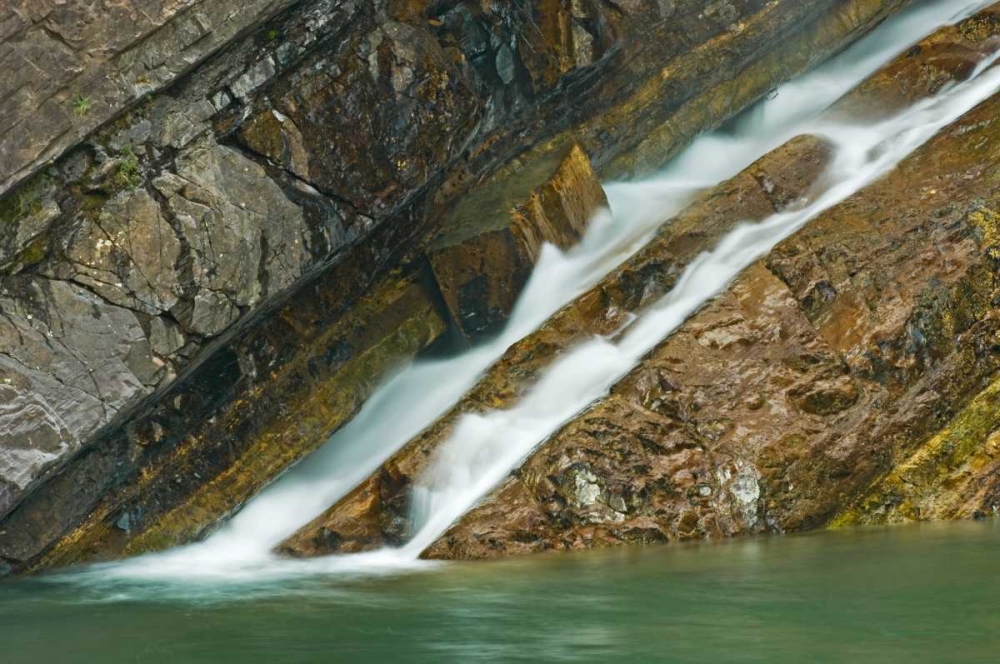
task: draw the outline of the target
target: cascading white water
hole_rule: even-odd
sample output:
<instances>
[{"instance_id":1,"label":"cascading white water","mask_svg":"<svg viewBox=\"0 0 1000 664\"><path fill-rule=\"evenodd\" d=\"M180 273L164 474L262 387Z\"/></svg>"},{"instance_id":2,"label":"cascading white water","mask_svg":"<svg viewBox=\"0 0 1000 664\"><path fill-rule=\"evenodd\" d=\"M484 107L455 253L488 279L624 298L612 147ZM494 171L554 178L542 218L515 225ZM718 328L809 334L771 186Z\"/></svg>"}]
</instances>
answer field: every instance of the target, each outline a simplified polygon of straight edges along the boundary
<instances>
[{"instance_id":1,"label":"cascading white water","mask_svg":"<svg viewBox=\"0 0 1000 664\"><path fill-rule=\"evenodd\" d=\"M540 443L556 431L563 423L601 397L647 353L744 270L811 219L881 177L941 129L1000 89L1000 68L987 69L995 57L983 64L970 81L937 97L918 104L898 116L872 126L816 126L810 133L822 135L836 147L835 159L825 176L830 185L817 199L800 209L777 214L762 223L741 225L723 238L715 249L698 257L683 273L673 290L631 326L618 344L599 337L562 357L513 409L463 417L439 452L421 485L415 489L415 533L410 542L397 553L403 558L415 558L455 521L502 480Z\"/></svg>"},{"instance_id":2,"label":"cascading white water","mask_svg":"<svg viewBox=\"0 0 1000 664\"><path fill-rule=\"evenodd\" d=\"M159 579L255 580L329 571L392 568L414 564L420 552L503 478L528 453L567 420L601 396L648 351L756 259L815 216L882 175L941 128L998 88L1000 73L985 72L888 121L868 127L810 127L818 114L913 41L992 2L939 0L908 9L817 70L783 86L724 131L702 135L658 176L645 182L613 184L606 187L612 212L595 219L580 245L564 253L547 246L504 332L495 340L453 359L415 363L402 369L373 395L356 418L319 450L267 488L217 533L203 543L92 569L100 578ZM729 177L796 134L821 133L838 147L825 193L802 209L774 216L761 224L740 226L720 242L719 247L690 264L673 291L632 325L617 343L598 338L579 347L558 361L513 409L462 418L417 492L416 534L407 546L367 554L302 561L280 560L270 550L360 483L393 453L457 402L510 345L534 330L558 308L593 285L646 242L657 226L683 208L696 193Z\"/></svg>"}]
</instances>

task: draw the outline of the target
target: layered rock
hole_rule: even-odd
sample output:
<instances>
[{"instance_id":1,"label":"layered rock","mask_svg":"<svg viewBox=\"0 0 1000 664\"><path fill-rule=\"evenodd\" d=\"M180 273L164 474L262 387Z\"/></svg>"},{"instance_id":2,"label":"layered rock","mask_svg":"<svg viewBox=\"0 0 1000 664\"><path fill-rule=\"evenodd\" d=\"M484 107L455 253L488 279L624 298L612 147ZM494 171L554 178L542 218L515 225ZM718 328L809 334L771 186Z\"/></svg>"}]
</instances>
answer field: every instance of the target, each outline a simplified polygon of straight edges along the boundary
<instances>
[{"instance_id":1,"label":"layered rock","mask_svg":"<svg viewBox=\"0 0 1000 664\"><path fill-rule=\"evenodd\" d=\"M1000 138L996 121L1000 98L993 98L948 128L884 179L827 212L779 246L657 348L604 398L553 435L516 473L425 552L428 557L477 558L524 552L804 529L822 526L860 497L878 477L871 495L840 521L910 517L955 516L996 510L997 498L990 433L995 424L989 387L1000 364L996 302L998 291L994 220L1000 193L995 184L1000 161Z\"/></svg>"},{"instance_id":2,"label":"layered rock","mask_svg":"<svg viewBox=\"0 0 1000 664\"><path fill-rule=\"evenodd\" d=\"M1000 513L1000 438L997 433L1000 384L995 381L981 392L940 431L915 450L910 456L898 461L889 473L875 482L860 499L833 520L833 526L865 524L900 523L909 521L983 518Z\"/></svg>"},{"instance_id":3,"label":"layered rock","mask_svg":"<svg viewBox=\"0 0 1000 664\"><path fill-rule=\"evenodd\" d=\"M390 460L363 485L283 545L282 550L296 556L338 551L351 552L405 540L409 527L409 490L432 460L435 450L450 436L460 415L510 406L520 395L562 352L594 334L610 335L627 321L627 317L668 292L681 269L691 258L712 245L740 219L760 219L796 201L823 170L827 154L820 140L801 136L718 188L663 228L648 246L597 286L554 316L542 329L515 345L459 405ZM996 9L990 9L958 25L941 30L887 66L830 110L832 116L846 115L860 108L888 111L939 91L945 80L961 80L998 47ZM609 438L622 447L673 437L647 421L640 410L616 402L598 407L591 421L602 423L593 429L573 424L556 440L595 440L588 450L574 450L579 456L598 457ZM522 539L551 547L564 515L540 518L523 499L506 489L490 501L497 514L484 516L478 511L467 517L471 521L510 518L519 525L516 534L504 529L495 538L513 550ZM623 458L616 458L600 471L615 474L617 495L597 480L603 474L583 466L564 476L558 490L547 485L547 499L571 503L568 513L594 507L573 501L573 488L622 506L630 494ZM828 415L857 398L852 387L837 380L825 388L803 392L799 409L814 415ZM743 342L726 327L703 334L703 339L727 346L735 358L743 352ZM719 470L742 492L748 476L742 466ZM547 475L529 463L522 473L534 482ZM691 531L691 536L737 532L733 526L715 530ZM755 360L757 371L778 360L767 354ZM463 547L476 548L464 541L455 550L433 555L467 555ZM554 442L550 462L564 452L566 443ZM651 534L658 539L679 536L677 528ZM838 376L836 361L816 370ZM777 308L768 313L783 321L787 313ZM690 350L692 368L703 358ZM820 285L810 301L829 292ZM536 526L546 537L530 534ZM718 380L728 382L729 376L717 376Z\"/></svg>"},{"instance_id":4,"label":"layered rock","mask_svg":"<svg viewBox=\"0 0 1000 664\"><path fill-rule=\"evenodd\" d=\"M343 292L335 287L338 282L357 283L367 266L340 265L316 285L310 311L282 309L277 317L278 325L258 328L250 339L232 342L232 353L224 364L206 365L195 382L182 384L148 414L148 424L100 440L79 463L54 479L47 493L29 497L27 505L48 514L46 521L22 521L25 510L15 511L7 522L13 531L5 544L5 556L27 558L75 518L81 505L92 505L89 517L46 553L45 565L81 558L103 557L165 546L175 541L197 537L221 509L242 503L300 455L314 448L354 415L385 373L444 337L456 312L449 310L428 257L422 257L400 270L386 275L333 321L324 320ZM522 169L532 174L551 173L537 191L525 190L520 170L497 175L483 184L484 191L521 192L525 199L497 213L536 242L567 243L585 230L585 221L605 204L601 187L581 150L577 147L553 161L551 154ZM196 416L213 406L214 390L233 373L261 374L274 398L263 399L259 391L207 421ZM477 220L464 219L460 234L465 244L488 246L498 220L485 214ZM523 255L519 261L497 262L493 267L495 280L530 271L532 256ZM277 352L287 345L288 361L274 363ZM319 355L294 346L299 343L324 351ZM196 423L177 426L185 417Z\"/></svg>"},{"instance_id":5,"label":"layered rock","mask_svg":"<svg viewBox=\"0 0 1000 664\"><path fill-rule=\"evenodd\" d=\"M274 59L277 43L261 48L261 35L244 36L240 27L237 41L220 57L206 62L164 94L155 95L90 136L44 172L20 186L0 202L0 267L4 304L2 352L7 359L5 407L21 424L2 446L12 460L29 452L33 463L17 465L18 481L5 474L10 490L0 504L0 513L6 513L47 474L140 404L143 397L163 389L203 358L210 341L297 281L345 243L345 225L353 220L306 186L276 178L273 169L220 142L211 120L218 114L214 101L233 110L245 103L251 87L248 77L260 82L258 62ZM316 3L307 11L274 19L289 31L283 47L285 69L292 66L338 22L358 12L352 3ZM44 340L95 334L94 317L62 303L72 301L100 300L102 344L85 344L78 348L53 343L43 356L22 344L20 330L31 328ZM127 50L128 62L158 42L169 60L175 47L186 64L149 89L156 88L197 64L176 36L159 42L172 28L162 25ZM187 2L174 19L211 29L209 16L234 14L231 4ZM115 369L108 349L121 338L133 344L132 361ZM94 406L80 427L60 425L77 401ZM106 107L95 105L84 119L102 122L121 104L108 97ZM50 12L87 18L86 3L61 3ZM226 18L234 26L263 21L264 14L247 5L245 15ZM87 380L64 383L52 379L70 365ZM35 33L51 34L50 18L41 21L23 35L28 47ZM198 45L208 47L227 34L221 27ZM41 399L47 418L32 417L30 407ZM53 299L43 295L56 285L71 296ZM88 19L87 35L99 40L101 28ZM85 40L83 47L100 50L105 44ZM15 114L11 123L31 123L31 118ZM155 62L138 61L152 76ZM268 13L281 8L281 4L269 3ZM114 57L100 66L116 67ZM50 438L59 444L37 444Z\"/></svg>"},{"instance_id":6,"label":"layered rock","mask_svg":"<svg viewBox=\"0 0 1000 664\"><path fill-rule=\"evenodd\" d=\"M603 174L642 170L672 154L697 132L720 123L778 83L852 40L902 4L901 0L858 0L650 3L544 2L532 7L454 3L305 0L274 15L192 0L122 30L122 48L89 58L81 78L52 81L53 103L73 102L73 127L57 136L20 130L35 102L18 105L8 116L27 140L12 163L4 157L5 186L22 180L0 200L0 268L3 272L3 394L13 437L2 442L5 462L0 505L0 555L19 569L61 540L75 542L51 561L142 550L189 540L229 513L264 481L325 439L354 407L317 417L296 436L279 435L281 449L235 492L224 487L241 473L238 462L270 426L289 429L290 413L311 409L300 395L338 373L345 359L335 347L350 319L373 333L350 350L383 347L381 308L384 283L426 282L420 263L427 245L464 193L543 138L563 148L578 141ZM17 48L33 48L53 35L54 18L88 4L68 2L29 14L14 6ZM438 301L423 334L402 334L360 384L432 342L441 310ZM157 75L149 87L123 85L121 93L104 90L102 75L134 63ZM101 302L100 340L46 344L46 340L94 335L80 302ZM132 541L197 492L198 504L131 549ZM172 475L179 490L154 490L139 478ZM170 87L106 123L113 113L171 80ZM172 37L171 26L191 20L198 29ZM36 101L42 88L33 83L18 90ZM642 160L622 157L642 141ZM59 155L56 162L29 180L23 177ZM69 89L92 79L94 94ZM34 334L40 353L21 341ZM98 406L78 415L76 402ZM354 308L376 319L350 318ZM86 40L78 52L101 47ZM80 35L102 34L92 25Z\"/></svg>"},{"instance_id":7,"label":"layered rock","mask_svg":"<svg viewBox=\"0 0 1000 664\"><path fill-rule=\"evenodd\" d=\"M538 150L518 159L462 200L451 214L442 234L432 242L428 250L428 259L437 284L458 328L468 339L473 340L498 329L506 320L529 277L545 242L566 250L579 240L596 211L607 206L607 200L588 158L577 144L568 149Z\"/></svg>"},{"instance_id":8,"label":"layered rock","mask_svg":"<svg viewBox=\"0 0 1000 664\"><path fill-rule=\"evenodd\" d=\"M172 0L165 2L122 3L62 2L54 0L16 0L0 9L0 68L9 73L0 84L0 116L8 120L0 131L0 194L40 168L115 115L144 96L165 87L252 26L259 25L291 4L293 0L214 0Z\"/></svg>"},{"instance_id":9,"label":"layered rock","mask_svg":"<svg viewBox=\"0 0 1000 664\"><path fill-rule=\"evenodd\" d=\"M936 94L952 83L965 79L973 73L974 69L1000 46L1000 9L995 4L951 26L946 26L912 46L902 56L895 59L838 102L833 114L854 121L865 121L879 118L890 112Z\"/></svg>"},{"instance_id":10,"label":"layered rock","mask_svg":"<svg viewBox=\"0 0 1000 664\"><path fill-rule=\"evenodd\" d=\"M739 175L717 187L662 228L654 239L643 249L589 291L555 314L542 328L511 347L468 396L430 428L399 451L358 488L296 534L280 550L295 555L358 551L403 542L409 533L410 489L434 458L434 451L449 438L461 415L512 405L525 387L565 351L595 334L610 334L624 323L629 315L669 291L685 265L740 221L766 218L803 195L825 167L829 153L823 140L805 136L766 156Z\"/></svg>"}]
</instances>

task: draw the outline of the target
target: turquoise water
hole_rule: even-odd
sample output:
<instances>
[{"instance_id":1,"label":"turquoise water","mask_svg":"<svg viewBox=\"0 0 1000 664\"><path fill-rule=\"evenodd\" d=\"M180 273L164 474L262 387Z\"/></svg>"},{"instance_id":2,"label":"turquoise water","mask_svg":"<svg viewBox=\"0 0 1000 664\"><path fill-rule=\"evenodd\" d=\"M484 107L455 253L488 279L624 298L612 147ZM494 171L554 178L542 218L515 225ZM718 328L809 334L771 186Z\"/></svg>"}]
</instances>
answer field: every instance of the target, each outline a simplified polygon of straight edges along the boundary
<instances>
[{"instance_id":1,"label":"turquoise water","mask_svg":"<svg viewBox=\"0 0 1000 664\"><path fill-rule=\"evenodd\" d=\"M464 661L515 662L996 662L1000 657L1000 522L979 522L850 530L729 542L545 555L501 562L449 564L414 573L376 577L316 577L270 585L210 586L147 585L101 580L101 575L74 573L0 583L0 663L45 662L441 662Z\"/></svg>"}]
</instances>

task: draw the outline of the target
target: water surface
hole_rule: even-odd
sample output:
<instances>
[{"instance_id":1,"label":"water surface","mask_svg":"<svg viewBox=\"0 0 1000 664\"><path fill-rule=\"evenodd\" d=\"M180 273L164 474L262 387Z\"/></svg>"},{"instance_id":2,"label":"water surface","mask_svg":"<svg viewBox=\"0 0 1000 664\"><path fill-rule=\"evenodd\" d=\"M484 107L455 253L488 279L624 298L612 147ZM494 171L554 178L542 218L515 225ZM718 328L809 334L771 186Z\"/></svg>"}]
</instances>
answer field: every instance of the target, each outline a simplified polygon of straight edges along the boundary
<instances>
[{"instance_id":1,"label":"water surface","mask_svg":"<svg viewBox=\"0 0 1000 664\"><path fill-rule=\"evenodd\" d=\"M270 585L199 585L116 583L77 573L0 583L0 660L6 664L49 662L198 662L502 662L996 662L1000 651L1000 521L847 530L741 541L545 555L490 563L453 563L389 576L300 578Z\"/></svg>"}]
</instances>

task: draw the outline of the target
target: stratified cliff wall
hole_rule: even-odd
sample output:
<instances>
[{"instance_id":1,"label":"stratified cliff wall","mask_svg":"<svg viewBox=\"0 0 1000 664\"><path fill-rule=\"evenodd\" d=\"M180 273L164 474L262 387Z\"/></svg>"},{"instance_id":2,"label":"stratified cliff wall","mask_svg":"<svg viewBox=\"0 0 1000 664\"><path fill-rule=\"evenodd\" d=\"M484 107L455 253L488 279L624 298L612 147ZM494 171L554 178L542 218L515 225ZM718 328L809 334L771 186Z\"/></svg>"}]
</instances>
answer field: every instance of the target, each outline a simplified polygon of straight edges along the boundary
<instances>
[{"instance_id":1,"label":"stratified cliff wall","mask_svg":"<svg viewBox=\"0 0 1000 664\"><path fill-rule=\"evenodd\" d=\"M778 246L637 363L610 391L542 442L500 486L462 517L424 554L436 558L483 558L542 551L800 530L835 524L974 517L1000 510L997 437L996 254L995 170L998 166L995 97L948 128L885 177L821 215ZM817 195L832 152L824 138L797 136L702 197L669 221L644 248L514 346L451 411L407 444L353 491L279 547L292 556L350 553L405 543L412 534L413 487L432 475L444 446L454 444L464 416L511 408L560 360L595 335L616 339L634 316L649 310L674 288L684 269L744 220L762 220ZM940 30L898 56L827 111L827 119L883 118L966 78L1000 49L1000 4Z\"/></svg>"},{"instance_id":2,"label":"stratified cliff wall","mask_svg":"<svg viewBox=\"0 0 1000 664\"><path fill-rule=\"evenodd\" d=\"M538 248L530 241L505 254L492 239L450 246L448 237L470 238L467 200L503 201L483 218L481 231L569 243L580 231L578 216L601 204L594 179L645 172L787 79L841 48L904 4L904 0L673 0L496 2L396 0L71 2L15 2L0 9L0 61L15 75L4 77L0 159L0 558L11 568L133 553L195 539L350 418L387 370L431 346L473 340L502 324ZM537 203L550 176L578 183L556 216ZM489 265L499 279L483 285L475 266ZM484 288L485 310L468 296Z\"/></svg>"}]
</instances>

